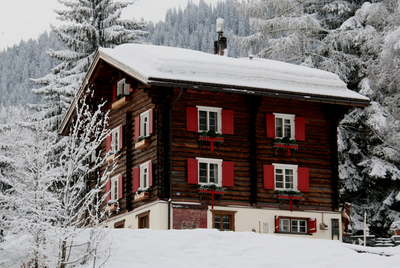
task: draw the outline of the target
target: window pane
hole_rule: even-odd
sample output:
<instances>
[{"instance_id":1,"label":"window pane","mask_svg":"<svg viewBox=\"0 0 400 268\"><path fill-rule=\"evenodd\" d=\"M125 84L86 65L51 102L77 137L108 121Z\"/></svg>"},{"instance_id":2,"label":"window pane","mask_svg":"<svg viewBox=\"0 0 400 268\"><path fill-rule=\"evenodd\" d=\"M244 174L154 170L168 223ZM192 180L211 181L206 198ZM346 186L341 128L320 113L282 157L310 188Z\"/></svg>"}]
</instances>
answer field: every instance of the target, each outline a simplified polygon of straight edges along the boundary
<instances>
[{"instance_id":1,"label":"window pane","mask_svg":"<svg viewBox=\"0 0 400 268\"><path fill-rule=\"evenodd\" d=\"M306 233L306 221L302 220L300 221L299 222L299 232Z\"/></svg>"},{"instance_id":2,"label":"window pane","mask_svg":"<svg viewBox=\"0 0 400 268\"><path fill-rule=\"evenodd\" d=\"M292 226L291 231L294 232L298 232L298 221L296 220L292 220Z\"/></svg>"},{"instance_id":3,"label":"window pane","mask_svg":"<svg viewBox=\"0 0 400 268\"><path fill-rule=\"evenodd\" d=\"M118 151L118 142L119 136L118 138L118 133L117 131L113 133L112 138L113 136L112 141L111 150L114 152Z\"/></svg>"},{"instance_id":4,"label":"window pane","mask_svg":"<svg viewBox=\"0 0 400 268\"><path fill-rule=\"evenodd\" d=\"M276 136L277 138L281 138L283 137L282 133L283 135L282 130L283 132L282 125L282 118L276 118Z\"/></svg>"},{"instance_id":5,"label":"window pane","mask_svg":"<svg viewBox=\"0 0 400 268\"><path fill-rule=\"evenodd\" d=\"M146 167L143 171L143 183L142 187L145 188L147 188L147 175L148 171Z\"/></svg>"},{"instance_id":6,"label":"window pane","mask_svg":"<svg viewBox=\"0 0 400 268\"><path fill-rule=\"evenodd\" d=\"M202 183L207 183L207 163L199 163L199 182Z\"/></svg>"},{"instance_id":7,"label":"window pane","mask_svg":"<svg viewBox=\"0 0 400 268\"><path fill-rule=\"evenodd\" d=\"M230 216L226 215L224 215L223 218L223 230L225 231L230 230Z\"/></svg>"},{"instance_id":8,"label":"window pane","mask_svg":"<svg viewBox=\"0 0 400 268\"><path fill-rule=\"evenodd\" d=\"M283 188L283 170L281 169L276 169L275 172L276 176L275 174L275 188Z\"/></svg>"},{"instance_id":9,"label":"window pane","mask_svg":"<svg viewBox=\"0 0 400 268\"><path fill-rule=\"evenodd\" d=\"M199 131L207 131L207 112L203 111L199 111Z\"/></svg>"},{"instance_id":10,"label":"window pane","mask_svg":"<svg viewBox=\"0 0 400 268\"><path fill-rule=\"evenodd\" d=\"M209 130L213 130L213 131L217 132L217 113L215 112L209 112Z\"/></svg>"},{"instance_id":11,"label":"window pane","mask_svg":"<svg viewBox=\"0 0 400 268\"><path fill-rule=\"evenodd\" d=\"M113 199L116 200L118 199L118 181L116 180L114 180L113 196Z\"/></svg>"},{"instance_id":12,"label":"window pane","mask_svg":"<svg viewBox=\"0 0 400 268\"><path fill-rule=\"evenodd\" d=\"M290 223L289 219L281 219L280 222L280 231L284 232L288 232L290 231L289 227L290 229Z\"/></svg>"},{"instance_id":13,"label":"window pane","mask_svg":"<svg viewBox=\"0 0 400 268\"><path fill-rule=\"evenodd\" d=\"M221 228L221 219L220 215L215 215L215 223L214 228L218 229L219 231Z\"/></svg>"},{"instance_id":14,"label":"window pane","mask_svg":"<svg viewBox=\"0 0 400 268\"><path fill-rule=\"evenodd\" d=\"M210 173L209 180L210 178L209 182L212 183L216 183L217 185L218 181L218 165L216 164L210 164Z\"/></svg>"},{"instance_id":15,"label":"window pane","mask_svg":"<svg viewBox=\"0 0 400 268\"><path fill-rule=\"evenodd\" d=\"M147 129L148 121L148 117L146 117L148 116L144 117L143 124L143 135L144 137L148 136Z\"/></svg>"},{"instance_id":16,"label":"window pane","mask_svg":"<svg viewBox=\"0 0 400 268\"><path fill-rule=\"evenodd\" d=\"M289 119L285 119L284 122L284 137L292 138L291 137L291 126L290 121Z\"/></svg>"},{"instance_id":17,"label":"window pane","mask_svg":"<svg viewBox=\"0 0 400 268\"><path fill-rule=\"evenodd\" d=\"M285 188L288 189L294 189L293 172L293 170L291 169L285 169Z\"/></svg>"}]
</instances>

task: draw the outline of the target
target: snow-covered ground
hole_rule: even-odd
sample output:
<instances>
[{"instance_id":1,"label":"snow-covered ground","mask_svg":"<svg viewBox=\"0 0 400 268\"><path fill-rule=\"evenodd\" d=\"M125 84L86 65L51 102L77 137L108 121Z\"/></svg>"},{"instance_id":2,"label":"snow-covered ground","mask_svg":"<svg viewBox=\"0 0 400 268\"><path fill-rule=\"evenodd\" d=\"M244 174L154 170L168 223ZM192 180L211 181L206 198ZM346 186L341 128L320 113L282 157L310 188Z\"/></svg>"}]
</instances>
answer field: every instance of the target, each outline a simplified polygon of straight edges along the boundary
<instances>
[{"instance_id":1,"label":"snow-covered ground","mask_svg":"<svg viewBox=\"0 0 400 268\"><path fill-rule=\"evenodd\" d=\"M194 230L175 230L167 231L145 230L111 229L107 238L103 240L103 246L110 242L111 253L105 267L121 268L126 267L209 267L267 267L271 268L294 267L298 268L357 267L370 268L385 267L399 267L400 261L400 247L390 248L372 248L346 244L336 241L318 240L306 238L299 238L253 233L246 233L222 232L215 230L198 229ZM24 256L22 241L10 240L0 244L0 267L21 267L15 261ZM79 265L79 267L92 267L91 264ZM108 254L99 254L103 258ZM356 252L361 251L365 253Z\"/></svg>"}]
</instances>

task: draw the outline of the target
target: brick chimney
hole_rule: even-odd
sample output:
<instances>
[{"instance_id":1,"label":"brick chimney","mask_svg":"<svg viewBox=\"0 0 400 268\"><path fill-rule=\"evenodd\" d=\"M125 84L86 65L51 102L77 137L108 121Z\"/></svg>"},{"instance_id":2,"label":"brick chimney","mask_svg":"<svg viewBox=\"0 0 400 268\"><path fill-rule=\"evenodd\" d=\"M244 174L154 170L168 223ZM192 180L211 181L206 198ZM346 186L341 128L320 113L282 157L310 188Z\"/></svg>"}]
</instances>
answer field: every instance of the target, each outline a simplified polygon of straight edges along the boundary
<instances>
[{"instance_id":1,"label":"brick chimney","mask_svg":"<svg viewBox=\"0 0 400 268\"><path fill-rule=\"evenodd\" d=\"M224 24L224 19L220 18L218 18L216 22L216 26L218 35L218 39L215 41L214 42L214 54L217 54L222 56L224 55L224 51L227 47L227 38L223 36Z\"/></svg>"}]
</instances>

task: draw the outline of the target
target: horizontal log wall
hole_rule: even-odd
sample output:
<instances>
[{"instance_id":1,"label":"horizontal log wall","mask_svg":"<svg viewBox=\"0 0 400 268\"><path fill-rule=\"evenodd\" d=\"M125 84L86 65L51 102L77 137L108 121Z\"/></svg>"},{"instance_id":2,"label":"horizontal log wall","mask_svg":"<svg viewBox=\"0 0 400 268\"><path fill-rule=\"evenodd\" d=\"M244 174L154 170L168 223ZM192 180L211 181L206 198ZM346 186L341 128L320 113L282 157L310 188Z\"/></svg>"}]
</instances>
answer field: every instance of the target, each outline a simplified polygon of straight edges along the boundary
<instances>
[{"instance_id":1,"label":"horizontal log wall","mask_svg":"<svg viewBox=\"0 0 400 268\"><path fill-rule=\"evenodd\" d=\"M336 131L331 132L331 126L337 126L337 118L327 111L335 107L314 103L262 98L255 121L256 129L255 133L256 145L256 184L255 199L251 195L251 161L249 148L250 107L258 102L242 95L234 94L214 93L205 91L187 90L181 96L173 111L172 125L173 133L173 196L174 200L195 202L199 200L198 185L187 184L187 158L193 158L200 157L221 159L235 162L235 187L227 187L225 194L221 199L219 205L235 204L239 205L278 208L277 191L263 189L263 165L272 163L291 164L310 168L310 193L304 193L304 198L300 203L300 210L316 209L321 210L331 210L337 207L333 200L337 195L337 191L331 185L337 183L337 179L332 177L332 154L338 154L331 149L336 147L331 145L336 143ZM224 109L234 110L235 135L223 135L225 141L221 145L220 149L216 148L211 152L208 143L203 143L201 150L197 139L198 133L186 131L186 106L201 106L220 107ZM305 118L306 140L298 142L299 147L292 156L287 157L287 150L273 148L273 139L266 138L266 123L265 114L272 113L294 114ZM202 195L203 203L210 204L210 196ZM178 89L174 89L176 95Z\"/></svg>"},{"instance_id":2,"label":"horizontal log wall","mask_svg":"<svg viewBox=\"0 0 400 268\"><path fill-rule=\"evenodd\" d=\"M199 157L221 159L225 161L233 161L235 173L235 186L227 188L224 195L221 199L219 205L235 204L248 206L250 202L249 157L249 131L248 124L250 117L250 102L242 95L235 94L215 93L207 91L196 91L191 89L184 91L173 110L172 117L172 154L173 200L184 201L199 202L198 185L190 184L187 183L187 158L194 158ZM203 142L201 149L198 140L198 133L186 131L186 107L202 106L217 107L229 110L234 110L234 135L223 134L224 141L218 150L218 145L214 144L214 152L211 152L209 142ZM203 195L202 199L204 203L210 203L210 195ZM179 92L176 88L175 95Z\"/></svg>"},{"instance_id":3,"label":"horizontal log wall","mask_svg":"<svg viewBox=\"0 0 400 268\"><path fill-rule=\"evenodd\" d=\"M332 154L338 154L331 150L331 143L336 143L336 131L332 132L330 126L337 126L337 118L333 116L329 116L326 110L326 104L320 104L307 102L291 101L263 98L262 103L257 118L257 169L258 173L257 188L257 196L258 206L265 207L278 207L277 200L277 191L273 190L265 190L263 187L263 165L270 165L274 163L298 165L300 167L308 167L310 174L310 191L307 193L303 193L303 199L300 203L300 209L309 210L307 209L330 210L334 207L332 198L338 194L332 190ZM287 157L287 149L279 149L273 148L273 139L266 137L266 119L265 114L270 114L273 113L293 114L305 118L305 141L297 141L299 149Z\"/></svg>"}]
</instances>

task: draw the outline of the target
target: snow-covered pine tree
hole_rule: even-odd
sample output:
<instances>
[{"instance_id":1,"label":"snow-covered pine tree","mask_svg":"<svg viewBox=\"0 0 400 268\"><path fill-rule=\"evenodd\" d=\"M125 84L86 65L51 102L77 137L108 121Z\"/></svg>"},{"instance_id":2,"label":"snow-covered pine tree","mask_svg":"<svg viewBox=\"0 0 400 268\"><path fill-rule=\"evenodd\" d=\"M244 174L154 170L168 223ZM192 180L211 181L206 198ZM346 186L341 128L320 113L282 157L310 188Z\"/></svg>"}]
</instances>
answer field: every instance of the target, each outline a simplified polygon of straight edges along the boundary
<instances>
[{"instance_id":1,"label":"snow-covered pine tree","mask_svg":"<svg viewBox=\"0 0 400 268\"><path fill-rule=\"evenodd\" d=\"M9 216L7 201L4 197L5 192L10 189L10 185L5 181L12 180L18 170L17 161L14 159L18 149L17 142L24 138L24 132L15 123L26 119L27 117L28 111L22 107L18 106L9 106L0 108L0 240L1 242L4 231L8 231L7 217Z\"/></svg>"},{"instance_id":2,"label":"snow-covered pine tree","mask_svg":"<svg viewBox=\"0 0 400 268\"><path fill-rule=\"evenodd\" d=\"M25 264L29 263L34 267L45 267L47 262L48 255L46 253L47 250L45 246L46 237L45 232L51 228L52 222L56 220L55 215L58 202L54 195L50 190L53 186L55 174L56 170L53 169L47 159L50 152L49 148L52 140L56 139L56 134L47 133L39 124L30 125L28 129L24 129L14 123L10 131L12 135L7 135L8 139L9 149L14 154L10 156L13 162L13 169L11 173L0 176L1 183L6 186L5 190L0 192L0 209L4 214L4 219L3 223L8 235L17 234L15 239L20 239L24 246L24 250L23 254L26 259ZM25 135L22 135L22 130Z\"/></svg>"},{"instance_id":3,"label":"snow-covered pine tree","mask_svg":"<svg viewBox=\"0 0 400 268\"><path fill-rule=\"evenodd\" d=\"M306 62L309 58L314 56L315 51L323 37L329 32L323 26L314 7L320 1L310 0L253 0L247 3L236 2L237 11L250 19L250 23L256 32L250 36L236 37L236 41L242 49L248 53L255 54L260 57L288 62L298 64Z\"/></svg>"},{"instance_id":4,"label":"snow-covered pine tree","mask_svg":"<svg viewBox=\"0 0 400 268\"><path fill-rule=\"evenodd\" d=\"M189 0L187 6L182 10L181 8L168 10L165 17L165 22L159 22L154 25L151 21L147 28L149 34L146 38L147 41L155 45L160 45L178 47L201 51L209 53L213 53L214 43L217 37L216 28L216 18L223 18L225 21L225 35L228 40L228 55L231 57L241 57L240 50L233 41L233 35L250 35L250 26L248 20L238 14L234 6L234 0L219 1L216 5L207 4L204 0L200 0L198 5Z\"/></svg>"},{"instance_id":5,"label":"snow-covered pine tree","mask_svg":"<svg viewBox=\"0 0 400 268\"><path fill-rule=\"evenodd\" d=\"M355 16L346 21L342 27L346 27L348 36L358 47L359 58L365 67L359 87L361 93L370 97L372 101L371 105L363 110L357 108L342 121L339 130L342 137L339 148L340 154L340 176L342 183L342 201L352 203L352 227L354 232L362 230L362 215L366 210L368 223L372 234L383 236L389 235L391 231L400 230L400 145L399 141L400 121L398 105L400 100L398 90L400 85L398 80L399 74L397 66L400 60L398 46L400 21L399 20L399 1L383 1L374 3L364 3L361 9L356 12Z\"/></svg>"},{"instance_id":6,"label":"snow-covered pine tree","mask_svg":"<svg viewBox=\"0 0 400 268\"><path fill-rule=\"evenodd\" d=\"M122 3L111 0L81 0L71 1L57 0L62 4L66 6L69 10L56 10L55 12L60 16L57 18L66 23L66 24L59 27L51 26L53 31L61 42L65 44L68 49L60 51L49 50L48 55L63 62L57 66L47 75L38 79L34 79L35 83L42 87L33 90L33 92L43 96L46 104L32 105L32 107L38 111L35 116L37 120L44 120L52 131L56 131L62 119L62 117L70 105L75 94L82 82L84 76L98 48L103 47L111 48L119 44L128 43L140 42L140 38L147 34L143 29L147 23L133 20L124 20L120 19L122 9L134 2L126 2Z\"/></svg>"}]
</instances>

